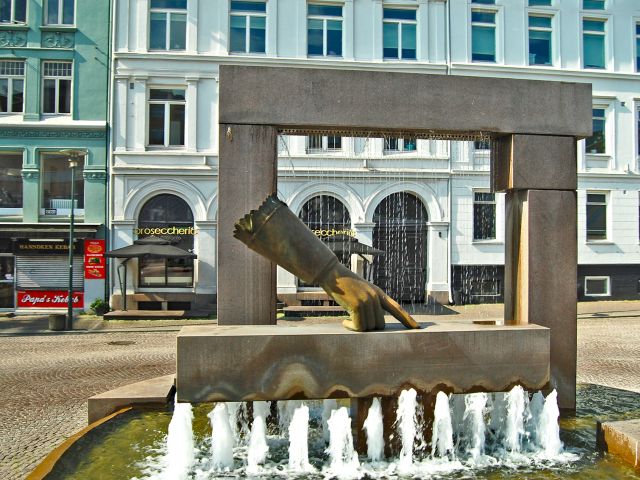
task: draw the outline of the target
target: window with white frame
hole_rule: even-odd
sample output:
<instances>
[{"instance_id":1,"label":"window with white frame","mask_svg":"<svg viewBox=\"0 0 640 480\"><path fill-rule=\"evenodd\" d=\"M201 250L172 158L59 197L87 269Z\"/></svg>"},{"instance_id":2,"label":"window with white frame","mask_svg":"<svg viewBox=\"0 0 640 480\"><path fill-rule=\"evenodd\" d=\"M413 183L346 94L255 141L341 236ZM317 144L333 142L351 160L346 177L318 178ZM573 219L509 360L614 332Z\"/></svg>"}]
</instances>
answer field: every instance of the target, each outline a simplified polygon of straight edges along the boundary
<instances>
[{"instance_id":1,"label":"window with white frame","mask_svg":"<svg viewBox=\"0 0 640 480\"><path fill-rule=\"evenodd\" d=\"M75 16L74 12L75 4L75 0L46 0L45 9L45 25L73 25L75 21Z\"/></svg>"},{"instance_id":2,"label":"window with white frame","mask_svg":"<svg viewBox=\"0 0 640 480\"><path fill-rule=\"evenodd\" d=\"M384 140L384 153L388 154L397 153L405 153L416 152L417 148L417 139L412 137L385 137Z\"/></svg>"},{"instance_id":3,"label":"window with white frame","mask_svg":"<svg viewBox=\"0 0 640 480\"><path fill-rule=\"evenodd\" d=\"M342 15L342 5L313 4L309 3L307 7L308 8L307 27L307 51L309 56L342 56L342 28L343 24Z\"/></svg>"},{"instance_id":4,"label":"window with white frame","mask_svg":"<svg viewBox=\"0 0 640 480\"><path fill-rule=\"evenodd\" d=\"M149 47L150 50L186 50L187 0L150 0Z\"/></svg>"},{"instance_id":5,"label":"window with white frame","mask_svg":"<svg viewBox=\"0 0 640 480\"><path fill-rule=\"evenodd\" d=\"M342 150L342 137L332 135L328 136L318 135L307 135L307 153L311 153L334 152Z\"/></svg>"},{"instance_id":6,"label":"window with white frame","mask_svg":"<svg viewBox=\"0 0 640 480\"><path fill-rule=\"evenodd\" d=\"M152 88L149 92L149 114L148 145L160 147L181 147L185 145L185 111L186 105L184 89L158 88Z\"/></svg>"},{"instance_id":7,"label":"window with white frame","mask_svg":"<svg viewBox=\"0 0 640 480\"><path fill-rule=\"evenodd\" d=\"M473 240L496 240L496 202L495 193L483 191L473 191Z\"/></svg>"},{"instance_id":8,"label":"window with white frame","mask_svg":"<svg viewBox=\"0 0 640 480\"><path fill-rule=\"evenodd\" d=\"M602 69L606 69L606 57L605 53L606 39L606 20L585 18L583 21L583 68Z\"/></svg>"},{"instance_id":9,"label":"window with white frame","mask_svg":"<svg viewBox=\"0 0 640 480\"><path fill-rule=\"evenodd\" d=\"M636 22L636 72L640 72L640 22Z\"/></svg>"},{"instance_id":10,"label":"window with white frame","mask_svg":"<svg viewBox=\"0 0 640 480\"><path fill-rule=\"evenodd\" d=\"M585 150L587 154L606 154L606 108L602 106L597 106L592 109L592 122L593 126L592 131L592 136L585 140Z\"/></svg>"},{"instance_id":11,"label":"window with white frame","mask_svg":"<svg viewBox=\"0 0 640 480\"><path fill-rule=\"evenodd\" d=\"M472 61L485 62L496 62L496 12L487 10L474 10L471 11L471 39Z\"/></svg>"},{"instance_id":12,"label":"window with white frame","mask_svg":"<svg viewBox=\"0 0 640 480\"><path fill-rule=\"evenodd\" d=\"M490 150L490 141L488 140L477 140L473 142L474 147L474 151L486 151Z\"/></svg>"},{"instance_id":13,"label":"window with white frame","mask_svg":"<svg viewBox=\"0 0 640 480\"><path fill-rule=\"evenodd\" d=\"M0 62L0 113L22 113L24 101L24 70L25 62L21 60L5 60Z\"/></svg>"},{"instance_id":14,"label":"window with white frame","mask_svg":"<svg viewBox=\"0 0 640 480\"><path fill-rule=\"evenodd\" d=\"M84 158L79 158L74 177L74 188L71 187L71 172L68 156L64 155L59 152L43 152L40 159L41 167L41 208L55 210L55 215L68 215L73 202L74 209L84 210L84 181L83 176L84 162ZM72 199L72 189L74 195Z\"/></svg>"},{"instance_id":15,"label":"window with white frame","mask_svg":"<svg viewBox=\"0 0 640 480\"><path fill-rule=\"evenodd\" d=\"M610 296L610 277L606 276L585 276L584 292L585 296Z\"/></svg>"},{"instance_id":16,"label":"window with white frame","mask_svg":"<svg viewBox=\"0 0 640 480\"><path fill-rule=\"evenodd\" d=\"M552 25L552 18L549 16L536 15L530 14L528 17L529 51L529 65L543 65L548 66L552 65L552 36L553 32Z\"/></svg>"},{"instance_id":17,"label":"window with white frame","mask_svg":"<svg viewBox=\"0 0 640 480\"><path fill-rule=\"evenodd\" d=\"M528 6L532 7L533 6L552 6L552 0L528 0Z\"/></svg>"},{"instance_id":18,"label":"window with white frame","mask_svg":"<svg viewBox=\"0 0 640 480\"><path fill-rule=\"evenodd\" d=\"M60 61L45 61L43 64L43 95L42 112L45 114L71 114L72 81L72 62Z\"/></svg>"},{"instance_id":19,"label":"window with white frame","mask_svg":"<svg viewBox=\"0 0 640 480\"><path fill-rule=\"evenodd\" d=\"M0 0L0 23L6 23L10 24L21 23L26 23L26 16L27 0Z\"/></svg>"},{"instance_id":20,"label":"window with white frame","mask_svg":"<svg viewBox=\"0 0 640 480\"><path fill-rule=\"evenodd\" d=\"M386 59L416 59L416 32L417 28L416 9L383 8L383 57Z\"/></svg>"},{"instance_id":21,"label":"window with white frame","mask_svg":"<svg viewBox=\"0 0 640 480\"><path fill-rule=\"evenodd\" d=\"M605 240L608 238L607 231L607 220L608 198L607 192L591 192L587 191L586 214L586 241L592 241Z\"/></svg>"},{"instance_id":22,"label":"window with white frame","mask_svg":"<svg viewBox=\"0 0 640 480\"><path fill-rule=\"evenodd\" d=\"M232 0L230 8L230 52L235 53L265 53L266 45L266 3L263 1L236 1Z\"/></svg>"},{"instance_id":23,"label":"window with white frame","mask_svg":"<svg viewBox=\"0 0 640 480\"><path fill-rule=\"evenodd\" d=\"M471 3L475 4L494 5L495 5L495 0L472 0Z\"/></svg>"},{"instance_id":24,"label":"window with white frame","mask_svg":"<svg viewBox=\"0 0 640 480\"><path fill-rule=\"evenodd\" d=\"M583 0L583 9L586 10L604 10L605 8L606 1L604 0Z\"/></svg>"}]
</instances>

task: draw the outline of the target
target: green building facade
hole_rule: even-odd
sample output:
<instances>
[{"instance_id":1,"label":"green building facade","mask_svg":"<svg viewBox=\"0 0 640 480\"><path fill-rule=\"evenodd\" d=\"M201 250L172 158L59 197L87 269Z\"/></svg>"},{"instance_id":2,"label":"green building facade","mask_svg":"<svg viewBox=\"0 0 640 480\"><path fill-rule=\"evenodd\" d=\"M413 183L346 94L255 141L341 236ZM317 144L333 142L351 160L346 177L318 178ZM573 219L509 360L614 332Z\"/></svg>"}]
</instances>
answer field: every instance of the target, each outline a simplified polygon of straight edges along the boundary
<instances>
[{"instance_id":1,"label":"green building facade","mask_svg":"<svg viewBox=\"0 0 640 480\"><path fill-rule=\"evenodd\" d=\"M60 292L67 290L69 272L67 243L72 206L76 217L73 276L74 306L83 310L94 299L104 295L104 268L93 269L94 277L85 272L83 251L86 239L105 239L107 166L110 5L109 0L0 0L0 310L65 308ZM83 152L75 169L74 194L72 199L69 149ZM105 260L93 260L96 267Z\"/></svg>"}]
</instances>

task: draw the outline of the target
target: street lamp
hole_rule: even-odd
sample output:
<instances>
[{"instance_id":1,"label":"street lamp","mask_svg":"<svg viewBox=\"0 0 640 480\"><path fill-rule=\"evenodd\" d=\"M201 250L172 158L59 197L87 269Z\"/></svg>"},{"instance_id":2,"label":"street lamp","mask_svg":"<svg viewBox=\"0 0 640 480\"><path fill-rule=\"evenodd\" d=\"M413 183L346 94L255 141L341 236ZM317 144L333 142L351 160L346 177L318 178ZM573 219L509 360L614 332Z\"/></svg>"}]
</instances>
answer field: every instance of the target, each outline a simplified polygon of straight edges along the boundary
<instances>
[{"instance_id":1,"label":"street lamp","mask_svg":"<svg viewBox=\"0 0 640 480\"><path fill-rule=\"evenodd\" d=\"M73 330L73 254L74 231L75 209L75 170L78 165L80 159L88 153L84 150L69 149L60 151L62 154L68 157L69 165L71 172L71 201L70 220L68 246L69 255L68 292L67 315L65 325L65 330Z\"/></svg>"}]
</instances>

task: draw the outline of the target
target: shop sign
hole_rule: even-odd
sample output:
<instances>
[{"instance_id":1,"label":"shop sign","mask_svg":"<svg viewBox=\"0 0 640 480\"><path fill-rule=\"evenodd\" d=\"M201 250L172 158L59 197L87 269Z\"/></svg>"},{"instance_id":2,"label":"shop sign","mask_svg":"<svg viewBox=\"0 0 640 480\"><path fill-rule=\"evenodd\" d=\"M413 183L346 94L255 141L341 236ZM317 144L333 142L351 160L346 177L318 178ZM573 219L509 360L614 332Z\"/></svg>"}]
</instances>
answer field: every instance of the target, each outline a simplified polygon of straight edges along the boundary
<instances>
[{"instance_id":1,"label":"shop sign","mask_svg":"<svg viewBox=\"0 0 640 480\"><path fill-rule=\"evenodd\" d=\"M104 255L106 246L105 245L105 240L98 239L96 240L84 240L84 279L106 279L106 263Z\"/></svg>"},{"instance_id":2,"label":"shop sign","mask_svg":"<svg viewBox=\"0 0 640 480\"><path fill-rule=\"evenodd\" d=\"M17 308L65 308L68 304L68 292L63 290L50 290L42 291L31 290L27 291L17 291ZM73 308L84 308L84 292L73 292L72 298Z\"/></svg>"},{"instance_id":3,"label":"shop sign","mask_svg":"<svg viewBox=\"0 0 640 480\"><path fill-rule=\"evenodd\" d=\"M189 235L193 236L198 234L198 229L191 227L187 227L170 226L166 227L139 227L134 229L135 235L139 236L156 235L154 236L173 235Z\"/></svg>"},{"instance_id":4,"label":"shop sign","mask_svg":"<svg viewBox=\"0 0 640 480\"><path fill-rule=\"evenodd\" d=\"M318 237L331 237L339 235L343 235L353 237L357 237L356 231L352 229L343 229L337 230L334 228L329 229L315 229L311 231Z\"/></svg>"},{"instance_id":5,"label":"shop sign","mask_svg":"<svg viewBox=\"0 0 640 480\"><path fill-rule=\"evenodd\" d=\"M56 242L35 240L19 239L14 244L14 253L17 255L68 255L69 251L69 247L67 241ZM79 249L80 245L76 242L74 245L74 254L80 254Z\"/></svg>"}]
</instances>

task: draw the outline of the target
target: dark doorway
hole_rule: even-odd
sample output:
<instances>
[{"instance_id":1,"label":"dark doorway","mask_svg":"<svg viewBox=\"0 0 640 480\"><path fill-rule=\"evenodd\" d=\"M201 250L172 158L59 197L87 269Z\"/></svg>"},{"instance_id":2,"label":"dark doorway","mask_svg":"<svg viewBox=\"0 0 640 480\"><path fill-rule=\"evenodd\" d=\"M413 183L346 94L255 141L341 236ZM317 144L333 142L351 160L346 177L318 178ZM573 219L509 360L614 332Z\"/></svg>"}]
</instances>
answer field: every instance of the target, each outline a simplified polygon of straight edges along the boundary
<instances>
[{"instance_id":1,"label":"dark doorway","mask_svg":"<svg viewBox=\"0 0 640 480\"><path fill-rule=\"evenodd\" d=\"M386 252L374 259L374 283L380 287L389 295L398 301L413 302L421 302L425 299L427 236L427 213L423 204L415 195L405 192L400 192L389 195L379 204L374 213L373 247Z\"/></svg>"}]
</instances>

